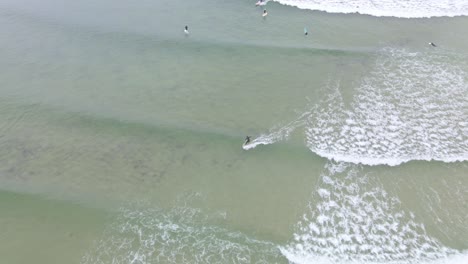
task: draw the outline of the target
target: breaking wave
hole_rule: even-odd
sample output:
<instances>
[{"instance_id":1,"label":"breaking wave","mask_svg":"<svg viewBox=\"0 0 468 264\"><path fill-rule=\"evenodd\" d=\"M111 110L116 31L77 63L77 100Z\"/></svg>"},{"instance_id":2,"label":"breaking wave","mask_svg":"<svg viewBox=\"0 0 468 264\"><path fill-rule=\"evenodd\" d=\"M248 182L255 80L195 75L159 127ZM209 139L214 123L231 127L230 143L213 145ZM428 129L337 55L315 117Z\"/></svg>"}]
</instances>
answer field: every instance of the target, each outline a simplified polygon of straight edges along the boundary
<instances>
[{"instance_id":1,"label":"breaking wave","mask_svg":"<svg viewBox=\"0 0 468 264\"><path fill-rule=\"evenodd\" d=\"M304 214L302 219L298 222L294 238L287 246L281 247L281 251L292 263L390 263L395 264L418 263L463 263L468 259L468 255L446 247L435 239L427 235L423 224L418 223L413 214L400 209L400 203L398 199L385 191L373 177L367 177L360 166L347 163L333 163L329 162L321 176L320 182L314 195L315 201L310 203L308 212Z\"/></svg>"},{"instance_id":2,"label":"breaking wave","mask_svg":"<svg viewBox=\"0 0 468 264\"><path fill-rule=\"evenodd\" d=\"M377 60L374 70L364 77L348 108L345 104L337 86L320 105L317 112L309 116L307 128L307 144L311 150L321 156L340 161L373 165L384 164L395 165L412 160L437 160L447 162L468 160L468 101L466 97L468 89L463 70L449 63L451 57L442 55L420 53L412 53L396 49L385 49Z\"/></svg>"},{"instance_id":3,"label":"breaking wave","mask_svg":"<svg viewBox=\"0 0 468 264\"><path fill-rule=\"evenodd\" d=\"M392 17L413 18L436 17L443 17L464 16L468 15L468 2L463 0L453 0L437 1L431 0L427 1L423 0L353 0L346 1L336 0L273 0L279 3L304 9L323 11L334 13L357 13L375 16L385 16Z\"/></svg>"},{"instance_id":4,"label":"breaking wave","mask_svg":"<svg viewBox=\"0 0 468 264\"><path fill-rule=\"evenodd\" d=\"M199 199L200 194L196 193L183 197L183 201L169 210L157 209L132 209L122 208L118 218L105 232L102 239L95 242L92 249L82 258L82 264L110 263L117 264L136 263L140 264L155 263L271 263L276 263L282 258L277 246L271 242L254 239L240 232L228 230L211 223L225 219L225 215L221 212L206 214L200 209L186 204L190 201Z\"/></svg>"},{"instance_id":5,"label":"breaking wave","mask_svg":"<svg viewBox=\"0 0 468 264\"><path fill-rule=\"evenodd\" d=\"M332 160L371 165L385 164L393 166L413 160L435 160L449 162L468 160L468 86L465 73L461 68L450 63L455 57L447 55L421 52L409 52L401 49L387 48L380 52L373 69L362 78L350 103L346 104L340 91L339 84L331 85L325 98L291 123L253 140L253 144L245 149L252 148L260 144L270 144L287 138L294 129L305 126L308 149L321 156Z\"/></svg>"}]
</instances>

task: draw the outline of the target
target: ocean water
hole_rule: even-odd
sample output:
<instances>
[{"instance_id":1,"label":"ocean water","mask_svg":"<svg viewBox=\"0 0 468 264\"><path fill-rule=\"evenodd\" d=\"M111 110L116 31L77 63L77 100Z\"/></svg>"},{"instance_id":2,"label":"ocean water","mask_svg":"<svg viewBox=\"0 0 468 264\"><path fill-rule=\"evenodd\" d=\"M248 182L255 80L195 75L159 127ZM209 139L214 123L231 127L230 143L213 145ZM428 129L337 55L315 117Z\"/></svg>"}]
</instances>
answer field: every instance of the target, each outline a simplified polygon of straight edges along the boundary
<instances>
[{"instance_id":1,"label":"ocean water","mask_svg":"<svg viewBox=\"0 0 468 264\"><path fill-rule=\"evenodd\" d=\"M265 7L255 7L255 0L136 1L0 0L0 238L0 263L297 263L468 264L468 70L468 1L372 0L344 1L293 0L268 1ZM251 136L252 143L242 146L246 134ZM263 8L268 9L268 17L262 18ZM190 34L183 34L187 24Z\"/></svg>"}]
</instances>

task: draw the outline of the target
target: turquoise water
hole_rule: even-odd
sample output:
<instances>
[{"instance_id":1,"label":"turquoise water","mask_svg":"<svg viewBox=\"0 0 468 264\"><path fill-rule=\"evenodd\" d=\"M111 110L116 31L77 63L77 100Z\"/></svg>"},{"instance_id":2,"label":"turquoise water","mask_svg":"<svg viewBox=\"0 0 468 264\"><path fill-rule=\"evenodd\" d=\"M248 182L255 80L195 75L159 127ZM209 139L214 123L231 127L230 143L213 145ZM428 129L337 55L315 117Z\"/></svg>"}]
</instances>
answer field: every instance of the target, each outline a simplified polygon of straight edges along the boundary
<instances>
[{"instance_id":1,"label":"turquoise water","mask_svg":"<svg viewBox=\"0 0 468 264\"><path fill-rule=\"evenodd\" d=\"M252 1L87 1L1 1L0 6L0 222L0 260L7 263L422 263L464 263L468 246L467 209L468 105L466 16L414 19L320 12L267 3L268 15L264 20ZM244 136L252 135L252 144L242 147ZM184 35L183 26L189 25L190 35ZM303 36L303 28L308 27L309 35ZM426 45L431 40L438 48Z\"/></svg>"}]
</instances>

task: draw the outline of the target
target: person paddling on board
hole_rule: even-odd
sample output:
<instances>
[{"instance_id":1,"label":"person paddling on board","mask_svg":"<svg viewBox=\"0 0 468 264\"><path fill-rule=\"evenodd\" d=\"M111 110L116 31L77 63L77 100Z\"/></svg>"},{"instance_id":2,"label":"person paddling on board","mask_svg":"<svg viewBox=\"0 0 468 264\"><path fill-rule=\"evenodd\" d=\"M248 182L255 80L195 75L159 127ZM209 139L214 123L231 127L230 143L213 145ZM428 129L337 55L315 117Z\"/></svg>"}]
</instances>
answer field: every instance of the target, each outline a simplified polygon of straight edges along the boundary
<instances>
[{"instance_id":1,"label":"person paddling on board","mask_svg":"<svg viewBox=\"0 0 468 264\"><path fill-rule=\"evenodd\" d=\"M188 26L186 25L184 29L184 31L185 35L189 35Z\"/></svg>"},{"instance_id":2,"label":"person paddling on board","mask_svg":"<svg viewBox=\"0 0 468 264\"><path fill-rule=\"evenodd\" d=\"M268 15L267 11L268 10L264 9L262 16L265 17Z\"/></svg>"},{"instance_id":3,"label":"person paddling on board","mask_svg":"<svg viewBox=\"0 0 468 264\"><path fill-rule=\"evenodd\" d=\"M245 140L244 145L248 145L246 144L250 143L251 139L250 140L250 136L246 136Z\"/></svg>"},{"instance_id":4,"label":"person paddling on board","mask_svg":"<svg viewBox=\"0 0 468 264\"><path fill-rule=\"evenodd\" d=\"M305 26L304 28L304 35L307 36L308 34L307 28Z\"/></svg>"},{"instance_id":5,"label":"person paddling on board","mask_svg":"<svg viewBox=\"0 0 468 264\"><path fill-rule=\"evenodd\" d=\"M434 47L438 47L432 42L429 42L429 46L430 45Z\"/></svg>"}]
</instances>

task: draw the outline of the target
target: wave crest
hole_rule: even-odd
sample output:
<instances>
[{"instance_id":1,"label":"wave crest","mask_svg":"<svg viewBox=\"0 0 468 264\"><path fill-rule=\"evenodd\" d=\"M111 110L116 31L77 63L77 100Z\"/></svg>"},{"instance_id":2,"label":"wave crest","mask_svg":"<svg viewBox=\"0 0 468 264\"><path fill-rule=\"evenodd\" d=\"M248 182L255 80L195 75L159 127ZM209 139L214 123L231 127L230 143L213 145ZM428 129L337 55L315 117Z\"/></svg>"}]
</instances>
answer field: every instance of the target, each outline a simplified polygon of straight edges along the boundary
<instances>
[{"instance_id":1,"label":"wave crest","mask_svg":"<svg viewBox=\"0 0 468 264\"><path fill-rule=\"evenodd\" d=\"M267 134L253 140L251 144L243 148L248 149L264 144L270 144L288 138L292 131L299 127L305 127L306 131L307 145L311 151L323 157L337 161L375 165L385 164L393 166L413 160L436 160L445 162L464 161L468 160L468 101L466 97L468 90L465 72L459 67L449 63L455 59L451 56L426 52L410 52L400 49L388 48L380 51L373 68L361 81L356 90L350 104L345 104L338 84L330 86L327 96L316 105L292 122Z\"/></svg>"},{"instance_id":2,"label":"wave crest","mask_svg":"<svg viewBox=\"0 0 468 264\"><path fill-rule=\"evenodd\" d=\"M326 99L321 102L317 112L309 116L307 127L307 145L314 152L321 156L339 161L376 165L380 164L395 165L412 160L437 160L447 162L468 160L468 103L466 96L468 89L463 70L446 62L452 60L449 56L424 53L413 53L397 49L385 49L376 61L374 69L363 78L349 107L345 105L338 86L334 87Z\"/></svg>"},{"instance_id":3,"label":"wave crest","mask_svg":"<svg viewBox=\"0 0 468 264\"><path fill-rule=\"evenodd\" d=\"M468 2L461 0L454 0L440 1L412 0L408 1L402 0L381 0L377 1L369 0L351 0L347 1L333 0L273 0L284 5L294 6L302 9L306 9L336 13L357 13L375 16L400 17L405 18L445 17L464 16L468 15Z\"/></svg>"}]
</instances>

